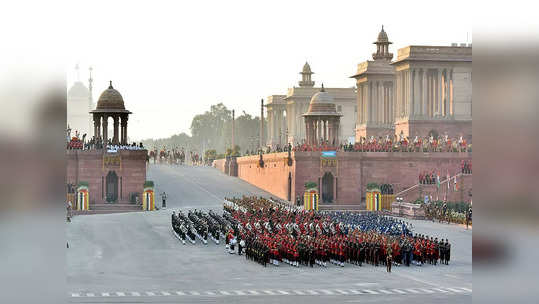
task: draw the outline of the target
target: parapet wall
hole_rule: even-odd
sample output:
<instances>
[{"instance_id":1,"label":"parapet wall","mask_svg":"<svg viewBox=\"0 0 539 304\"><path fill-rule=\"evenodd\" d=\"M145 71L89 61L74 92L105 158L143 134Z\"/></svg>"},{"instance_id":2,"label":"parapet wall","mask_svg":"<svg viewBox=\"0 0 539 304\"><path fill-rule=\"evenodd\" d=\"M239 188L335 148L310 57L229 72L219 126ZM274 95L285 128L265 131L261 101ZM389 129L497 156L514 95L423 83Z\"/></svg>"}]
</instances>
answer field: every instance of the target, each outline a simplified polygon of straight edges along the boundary
<instances>
[{"instance_id":1,"label":"parapet wall","mask_svg":"<svg viewBox=\"0 0 539 304\"><path fill-rule=\"evenodd\" d=\"M439 172L443 179L448 172L452 176L460 172L460 165L462 160L472 161L472 153L459 153L439 152L433 153L411 152L337 152L335 158L322 158L320 152L292 152L291 156L293 161L290 167L287 162L287 152L263 154L264 168L259 167L259 156L237 157L238 169L238 177L285 200L294 200L298 196L302 197L305 182L314 182L321 186L323 177L326 173L332 178L334 190L334 204L345 205L357 205L364 201L366 186L370 182L394 184L395 192L404 190L418 183L419 172L432 171ZM225 172L220 160L215 160L213 166ZM471 188L471 177L465 180L467 190Z\"/></svg>"}]
</instances>

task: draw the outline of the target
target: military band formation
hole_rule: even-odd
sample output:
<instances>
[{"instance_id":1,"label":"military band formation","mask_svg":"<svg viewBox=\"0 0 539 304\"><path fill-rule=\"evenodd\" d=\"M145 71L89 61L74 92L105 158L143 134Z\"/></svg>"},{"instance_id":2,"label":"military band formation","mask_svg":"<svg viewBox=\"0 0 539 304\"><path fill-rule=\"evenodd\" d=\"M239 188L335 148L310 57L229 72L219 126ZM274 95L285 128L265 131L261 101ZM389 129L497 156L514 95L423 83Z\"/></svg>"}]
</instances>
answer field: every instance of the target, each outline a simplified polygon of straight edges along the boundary
<instances>
[{"instance_id":1,"label":"military band formation","mask_svg":"<svg viewBox=\"0 0 539 304\"><path fill-rule=\"evenodd\" d=\"M195 243L197 238L206 245L209 237L217 245L224 237L226 253L244 255L247 260L256 262L264 266L270 265L279 266L282 262L295 267L327 267L330 263L342 268L346 265L357 266L368 264L375 266L384 265L389 273L393 265L426 265L449 264L450 259L451 245L447 239L413 233L413 226L407 222L375 213L367 213L308 211L271 199L245 196L241 198L225 199L222 215L213 212L193 211L172 213L172 232L184 243L188 242Z\"/></svg>"}]
</instances>

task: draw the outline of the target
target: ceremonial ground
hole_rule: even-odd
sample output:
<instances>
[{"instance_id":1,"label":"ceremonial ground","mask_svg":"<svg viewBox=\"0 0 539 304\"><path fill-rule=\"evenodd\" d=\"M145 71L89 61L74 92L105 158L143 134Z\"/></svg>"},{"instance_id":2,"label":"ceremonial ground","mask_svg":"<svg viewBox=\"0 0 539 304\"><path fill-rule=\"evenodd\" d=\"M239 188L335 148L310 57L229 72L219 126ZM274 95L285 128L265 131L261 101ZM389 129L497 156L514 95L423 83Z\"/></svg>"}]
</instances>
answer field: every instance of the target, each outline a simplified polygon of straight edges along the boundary
<instances>
[{"instance_id":1,"label":"ceremonial ground","mask_svg":"<svg viewBox=\"0 0 539 304\"><path fill-rule=\"evenodd\" d=\"M394 267L392 273L385 272L385 267L354 267L348 264L343 268L331 265L327 268L293 268L287 265L267 268L238 256L225 253L224 247L213 244L182 245L172 233L170 223L172 210L203 209L222 210L222 198L243 195L269 195L269 193L253 186L240 179L228 176L213 168L180 166L150 165L147 178L156 181L156 192L166 191L169 197L167 203L169 209L151 212L78 216L67 226L67 236L71 247L67 250L68 294L69 301L75 303L131 303L140 302L163 303L386 303L467 303L471 301L472 291L472 232L456 225L448 225L422 221L412 221L417 232L448 239L452 244L452 259L450 266Z\"/></svg>"}]
</instances>

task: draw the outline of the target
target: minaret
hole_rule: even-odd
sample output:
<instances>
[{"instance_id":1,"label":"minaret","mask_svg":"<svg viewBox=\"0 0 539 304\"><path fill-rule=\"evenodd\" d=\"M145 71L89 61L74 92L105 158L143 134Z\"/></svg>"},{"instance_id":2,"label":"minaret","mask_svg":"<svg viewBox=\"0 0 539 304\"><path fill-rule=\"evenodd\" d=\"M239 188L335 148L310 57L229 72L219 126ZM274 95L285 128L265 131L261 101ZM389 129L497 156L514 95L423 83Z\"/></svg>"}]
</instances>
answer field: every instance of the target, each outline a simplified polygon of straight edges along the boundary
<instances>
[{"instance_id":1,"label":"minaret","mask_svg":"<svg viewBox=\"0 0 539 304\"><path fill-rule=\"evenodd\" d=\"M377 49L376 53L373 53L373 59L376 60L384 60L391 61L393 57L393 54L388 51L389 44L393 43L388 40L388 36L384 30L384 28L382 24L382 28L378 36L377 41L372 44L377 44Z\"/></svg>"},{"instance_id":2,"label":"minaret","mask_svg":"<svg viewBox=\"0 0 539 304\"><path fill-rule=\"evenodd\" d=\"M311 70L310 65L306 62L301 73L300 74L302 75L302 79L303 80L299 81L299 86L302 87L313 87L315 83L311 78L311 75L314 74Z\"/></svg>"}]
</instances>

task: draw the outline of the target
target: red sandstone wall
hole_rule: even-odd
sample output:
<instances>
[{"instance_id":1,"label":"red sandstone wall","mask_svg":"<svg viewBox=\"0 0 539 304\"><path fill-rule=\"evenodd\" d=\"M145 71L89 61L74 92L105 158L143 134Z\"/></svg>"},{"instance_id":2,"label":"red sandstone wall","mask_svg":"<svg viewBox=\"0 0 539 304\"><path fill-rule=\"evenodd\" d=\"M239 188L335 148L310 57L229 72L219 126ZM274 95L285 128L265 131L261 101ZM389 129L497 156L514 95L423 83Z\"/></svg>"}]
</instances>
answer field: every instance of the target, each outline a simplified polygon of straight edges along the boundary
<instances>
[{"instance_id":1,"label":"red sandstone wall","mask_svg":"<svg viewBox=\"0 0 539 304\"><path fill-rule=\"evenodd\" d=\"M146 150L121 150L119 154L121 158L121 166L109 167L103 167L103 155L101 150L90 150L86 151L78 150L67 150L67 183L72 183L76 185L80 181L85 181L89 183L90 195L90 204L103 203L103 195L105 191L102 186L102 179L106 183L106 176L110 170L115 171L118 176L118 193L120 201L127 201L129 193L136 192L142 194L144 182L146 181Z\"/></svg>"},{"instance_id":2,"label":"red sandstone wall","mask_svg":"<svg viewBox=\"0 0 539 304\"><path fill-rule=\"evenodd\" d=\"M238 177L266 191L267 191L284 200L288 200L288 177L291 173L292 183L291 185L292 189L292 199L294 198L295 176L295 166L288 166L286 161L288 154L285 152L281 153L263 154L264 164L264 168L259 168L259 156L247 156L237 158L238 168Z\"/></svg>"},{"instance_id":3,"label":"red sandstone wall","mask_svg":"<svg viewBox=\"0 0 539 304\"><path fill-rule=\"evenodd\" d=\"M225 165L226 159L216 159L218 160L214 160L212 166L217 169L224 173L225 171Z\"/></svg>"},{"instance_id":4,"label":"red sandstone wall","mask_svg":"<svg viewBox=\"0 0 539 304\"><path fill-rule=\"evenodd\" d=\"M326 172L331 172L336 179L336 194L335 204L344 205L356 205L361 203L365 196L366 184L372 182L393 184L397 193L418 183L419 172L429 171L439 172L444 180L448 170L450 175L454 175L460 171L461 160L471 160L471 153L442 153L362 152L337 152L337 167L321 167L320 152L292 152L293 164L290 168L286 163L287 153L263 154L265 164L263 169L258 167L259 156L249 156L237 158L238 166L238 177L285 200L288 198L288 176L290 172L292 179L292 186L291 197L294 201L297 195L302 196L304 191L304 184L310 181L318 183ZM470 176L465 178L465 197L472 185L472 180ZM218 160L214 162L214 166L223 172L225 172Z\"/></svg>"}]
</instances>

